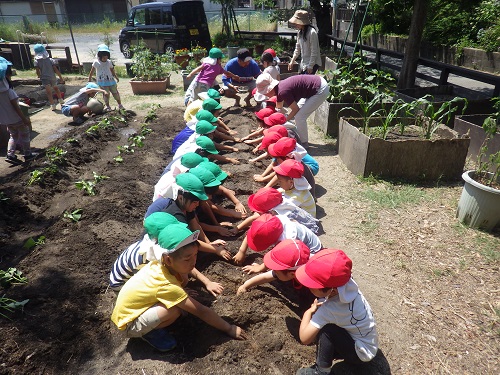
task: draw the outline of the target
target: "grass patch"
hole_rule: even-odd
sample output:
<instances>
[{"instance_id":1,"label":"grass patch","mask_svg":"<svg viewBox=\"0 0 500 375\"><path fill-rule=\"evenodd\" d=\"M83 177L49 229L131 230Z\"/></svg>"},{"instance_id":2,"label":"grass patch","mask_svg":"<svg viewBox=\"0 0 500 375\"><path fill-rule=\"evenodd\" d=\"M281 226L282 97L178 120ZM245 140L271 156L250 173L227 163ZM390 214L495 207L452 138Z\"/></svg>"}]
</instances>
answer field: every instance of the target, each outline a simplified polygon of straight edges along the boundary
<instances>
[{"instance_id":1,"label":"grass patch","mask_svg":"<svg viewBox=\"0 0 500 375\"><path fill-rule=\"evenodd\" d=\"M487 263L495 263L500 261L500 240L495 238L490 237L484 236L480 236L476 238L476 242L478 249L478 251L483 257Z\"/></svg>"},{"instance_id":2,"label":"grass patch","mask_svg":"<svg viewBox=\"0 0 500 375\"><path fill-rule=\"evenodd\" d=\"M384 208L390 208L392 209L407 205L414 205L418 203L427 196L425 191L412 185L396 185L383 181L378 181L372 177L370 177L361 180L369 184L361 193L364 198L375 203Z\"/></svg>"}]
</instances>

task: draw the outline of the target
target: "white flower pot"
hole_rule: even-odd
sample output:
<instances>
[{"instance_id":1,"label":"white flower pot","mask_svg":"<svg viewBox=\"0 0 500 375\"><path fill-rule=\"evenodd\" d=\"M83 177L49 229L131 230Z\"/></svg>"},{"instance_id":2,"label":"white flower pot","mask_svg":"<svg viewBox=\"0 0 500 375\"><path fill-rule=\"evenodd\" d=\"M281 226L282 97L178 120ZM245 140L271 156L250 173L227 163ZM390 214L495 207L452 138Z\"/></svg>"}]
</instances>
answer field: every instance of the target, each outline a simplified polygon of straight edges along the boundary
<instances>
[{"instance_id":1,"label":"white flower pot","mask_svg":"<svg viewBox=\"0 0 500 375\"><path fill-rule=\"evenodd\" d=\"M465 183L459 203L456 216L458 217L459 221L471 227L490 231L500 224L500 190L486 186L474 180L473 178L475 171L468 171L463 173L462 177Z\"/></svg>"}]
</instances>

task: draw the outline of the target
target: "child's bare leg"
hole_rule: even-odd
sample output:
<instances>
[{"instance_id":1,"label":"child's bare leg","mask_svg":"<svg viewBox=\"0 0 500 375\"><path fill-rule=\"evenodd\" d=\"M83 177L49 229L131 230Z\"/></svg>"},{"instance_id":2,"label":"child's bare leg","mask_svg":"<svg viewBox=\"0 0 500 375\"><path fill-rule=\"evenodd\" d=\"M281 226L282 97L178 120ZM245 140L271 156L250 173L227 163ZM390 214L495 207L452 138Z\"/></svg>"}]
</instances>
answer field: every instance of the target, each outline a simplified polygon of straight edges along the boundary
<instances>
[{"instance_id":1,"label":"child's bare leg","mask_svg":"<svg viewBox=\"0 0 500 375\"><path fill-rule=\"evenodd\" d=\"M54 84L53 88L55 93L57 97L57 98L62 100L62 96L61 92L56 84L55 86Z\"/></svg>"},{"instance_id":2,"label":"child's bare leg","mask_svg":"<svg viewBox=\"0 0 500 375\"><path fill-rule=\"evenodd\" d=\"M54 103L53 95L52 92L52 88L50 84L49 85L45 85L45 89L48 100L51 105L55 104Z\"/></svg>"},{"instance_id":3,"label":"child's bare leg","mask_svg":"<svg viewBox=\"0 0 500 375\"><path fill-rule=\"evenodd\" d=\"M236 91L232 89L228 88L227 90L226 88L225 95L226 97L236 99L235 106L240 106L240 99L241 99L239 95L237 95Z\"/></svg>"},{"instance_id":4,"label":"child's bare leg","mask_svg":"<svg viewBox=\"0 0 500 375\"><path fill-rule=\"evenodd\" d=\"M182 311L179 307L174 306L168 309L162 304L158 304L150 308L157 310L156 311L160 320L160 324L154 329L163 328L169 326L175 322L181 315Z\"/></svg>"},{"instance_id":5,"label":"child's bare leg","mask_svg":"<svg viewBox=\"0 0 500 375\"><path fill-rule=\"evenodd\" d=\"M116 93L112 93L112 94L114 98L120 107L121 103L121 100L119 92L117 91ZM109 102L109 99L108 100Z\"/></svg>"}]
</instances>

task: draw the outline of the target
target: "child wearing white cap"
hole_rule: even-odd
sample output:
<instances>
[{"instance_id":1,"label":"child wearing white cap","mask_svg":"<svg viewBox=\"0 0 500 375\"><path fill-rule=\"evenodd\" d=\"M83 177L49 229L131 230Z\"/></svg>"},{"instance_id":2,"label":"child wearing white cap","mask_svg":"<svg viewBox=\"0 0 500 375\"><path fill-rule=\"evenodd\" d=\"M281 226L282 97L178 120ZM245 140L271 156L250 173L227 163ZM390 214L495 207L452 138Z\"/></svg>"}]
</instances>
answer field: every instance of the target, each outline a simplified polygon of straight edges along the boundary
<instances>
[{"instance_id":1,"label":"child wearing white cap","mask_svg":"<svg viewBox=\"0 0 500 375\"><path fill-rule=\"evenodd\" d=\"M34 49L35 53L34 64L37 76L40 78L45 89L47 97L53 111L56 110L57 103L54 100L52 90L54 90L60 104L64 103L61 92L56 83L56 73L59 78L59 83L64 84L65 82L57 66L56 61L49 57L49 55L45 48L42 44L35 44Z\"/></svg>"},{"instance_id":2,"label":"child wearing white cap","mask_svg":"<svg viewBox=\"0 0 500 375\"><path fill-rule=\"evenodd\" d=\"M198 251L197 232L192 232L183 224L171 224L160 232L158 238L158 244L154 247L153 252L155 259L146 265L125 284L118 295L111 319L115 323L119 330L124 331L127 337L134 337L141 338L160 351L170 351L176 347L176 339L166 330L181 316L183 311L190 313L235 339L246 339L246 335L243 329L224 320L212 309L203 305L187 294L184 288L187 282L187 276L195 267Z\"/></svg>"}]
</instances>

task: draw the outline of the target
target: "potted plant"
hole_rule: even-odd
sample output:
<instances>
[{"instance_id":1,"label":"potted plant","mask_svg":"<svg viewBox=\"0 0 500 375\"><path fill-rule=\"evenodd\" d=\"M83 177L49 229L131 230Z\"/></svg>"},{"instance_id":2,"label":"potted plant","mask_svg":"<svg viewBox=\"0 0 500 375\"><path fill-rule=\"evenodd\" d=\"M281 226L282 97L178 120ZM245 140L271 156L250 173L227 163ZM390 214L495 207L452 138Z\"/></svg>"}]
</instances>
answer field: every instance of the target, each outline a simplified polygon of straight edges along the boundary
<instances>
[{"instance_id":1,"label":"potted plant","mask_svg":"<svg viewBox=\"0 0 500 375\"><path fill-rule=\"evenodd\" d=\"M161 55L151 52L143 43L138 46L133 48L134 55L131 70L135 76L130 82L134 94L163 94L170 83L170 76L172 71L176 72L176 67L171 53L166 53Z\"/></svg>"},{"instance_id":2,"label":"potted plant","mask_svg":"<svg viewBox=\"0 0 500 375\"><path fill-rule=\"evenodd\" d=\"M186 48L180 48L182 49L175 50L174 53L174 59L175 63L179 65L181 69L185 69L190 59L189 50Z\"/></svg>"},{"instance_id":3,"label":"potted plant","mask_svg":"<svg viewBox=\"0 0 500 375\"><path fill-rule=\"evenodd\" d=\"M200 62L202 58L206 57L207 56L207 52L206 48L197 45L193 47L192 46L191 53L193 58L196 62Z\"/></svg>"},{"instance_id":4,"label":"potted plant","mask_svg":"<svg viewBox=\"0 0 500 375\"><path fill-rule=\"evenodd\" d=\"M457 216L459 221L471 227L490 231L500 225L500 150L493 153L489 149L490 142L500 131L500 110L498 106L499 101L496 102L498 111L484 120L482 128L485 134L485 138L479 150L477 161L477 169L466 171L462 176L465 183L462 192L458 205L456 217Z\"/></svg>"},{"instance_id":5,"label":"potted plant","mask_svg":"<svg viewBox=\"0 0 500 375\"><path fill-rule=\"evenodd\" d=\"M196 59L192 59L190 60L189 60L188 64L185 69L181 70L181 75L183 79L183 87L184 91L186 91L191 83L195 77L195 76L192 77L188 79L187 77L192 70L196 68L199 64L194 60Z\"/></svg>"},{"instance_id":6,"label":"potted plant","mask_svg":"<svg viewBox=\"0 0 500 375\"><path fill-rule=\"evenodd\" d=\"M454 128L459 134L468 134L471 139L471 141L468 152L468 157L475 159L477 158L486 138L486 133L483 127L483 123L490 117L495 116L495 114L476 114L474 115L463 115L455 117ZM498 132L491 135L487 143L487 152L482 154L483 159L488 159L489 155L500 151L500 133ZM496 109L496 114L500 113L500 97L491 98L492 107ZM500 117L496 120L500 122Z\"/></svg>"},{"instance_id":7,"label":"potted plant","mask_svg":"<svg viewBox=\"0 0 500 375\"><path fill-rule=\"evenodd\" d=\"M470 139L466 137L461 137L453 130L440 123L458 108L458 98L454 104L447 103L442 111L434 111L432 105L423 108L421 102L406 103L402 99L389 104L388 108L374 110L377 117L369 115L364 118L351 118L341 117L339 127L338 148L339 156L350 171L357 175L368 176L372 174L387 178L404 178L410 180L445 180L458 179L462 173ZM416 108L420 108L416 115Z\"/></svg>"}]
</instances>

